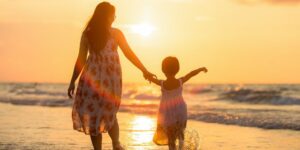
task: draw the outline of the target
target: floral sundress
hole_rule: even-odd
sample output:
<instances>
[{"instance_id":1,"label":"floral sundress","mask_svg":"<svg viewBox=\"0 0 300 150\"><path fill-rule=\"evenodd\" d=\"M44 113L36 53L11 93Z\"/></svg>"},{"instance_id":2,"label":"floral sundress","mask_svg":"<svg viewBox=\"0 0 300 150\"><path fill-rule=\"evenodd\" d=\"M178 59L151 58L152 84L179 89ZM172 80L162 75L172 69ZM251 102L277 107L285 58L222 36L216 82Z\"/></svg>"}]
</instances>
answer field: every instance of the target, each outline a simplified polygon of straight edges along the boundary
<instances>
[{"instance_id":1,"label":"floral sundress","mask_svg":"<svg viewBox=\"0 0 300 150\"><path fill-rule=\"evenodd\" d=\"M118 46L116 42L113 37L109 37L105 47L97 52L89 51L89 55L80 77L73 105L72 113L73 129L83 132L87 134L95 136L102 132L106 132L110 130L116 120L116 114L119 108L122 90L122 86L121 67L117 50ZM85 34L83 34L81 43L86 46L87 50L89 48L88 42Z\"/></svg>"}]
</instances>

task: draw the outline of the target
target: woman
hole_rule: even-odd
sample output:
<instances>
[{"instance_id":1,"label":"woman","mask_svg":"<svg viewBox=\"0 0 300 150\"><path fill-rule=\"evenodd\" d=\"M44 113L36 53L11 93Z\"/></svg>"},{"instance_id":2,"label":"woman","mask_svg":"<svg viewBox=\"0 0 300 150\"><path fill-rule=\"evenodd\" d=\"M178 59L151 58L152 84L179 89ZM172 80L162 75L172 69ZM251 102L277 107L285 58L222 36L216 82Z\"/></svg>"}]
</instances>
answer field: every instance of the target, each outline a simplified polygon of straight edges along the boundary
<instances>
[{"instance_id":1,"label":"woman","mask_svg":"<svg viewBox=\"0 0 300 150\"><path fill-rule=\"evenodd\" d=\"M72 115L73 125L73 129L83 132L88 135L90 135L93 146L96 150L101 149L102 137L101 133L108 132L112 140L113 145L113 149L124 149L120 146L119 137L119 127L116 115L119 108L121 95L122 84L121 69L117 48L120 47L127 59L129 59L136 67L142 71L145 78L153 77L153 74L149 73L133 52L127 42L123 34L120 30L111 27L112 24L115 18L115 10L114 6L107 2L101 2L96 8L93 15L82 34L79 53L74 69L72 78L69 85L68 94L71 99L75 89L75 82L82 70L82 73L78 85L73 106Z\"/></svg>"}]
</instances>

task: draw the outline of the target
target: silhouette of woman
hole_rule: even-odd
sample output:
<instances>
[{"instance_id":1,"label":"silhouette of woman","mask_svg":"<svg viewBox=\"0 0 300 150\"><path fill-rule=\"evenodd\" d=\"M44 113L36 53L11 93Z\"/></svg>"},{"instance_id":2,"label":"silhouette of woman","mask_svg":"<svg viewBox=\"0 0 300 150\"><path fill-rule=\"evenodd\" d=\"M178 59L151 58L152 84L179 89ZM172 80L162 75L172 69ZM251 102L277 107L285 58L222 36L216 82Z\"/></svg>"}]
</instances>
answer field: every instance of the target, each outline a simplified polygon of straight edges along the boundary
<instances>
[{"instance_id":1,"label":"silhouette of woman","mask_svg":"<svg viewBox=\"0 0 300 150\"><path fill-rule=\"evenodd\" d=\"M114 150L123 149L120 145L119 138L119 127L116 115L119 108L122 89L122 83L121 68L117 48L120 47L127 59L129 59L137 68L141 70L145 78L153 77L154 75L148 71L133 52L127 42L123 34L119 29L113 28L111 26L115 18L115 7L107 2L103 2L98 4L91 18L82 34L81 39L79 53L74 69L72 78L68 90L68 94L71 99L74 93L76 80L81 73L76 93L72 111L73 128L86 134L90 135L93 146L96 150L101 149L102 145L102 132L108 132L112 140Z\"/></svg>"}]
</instances>

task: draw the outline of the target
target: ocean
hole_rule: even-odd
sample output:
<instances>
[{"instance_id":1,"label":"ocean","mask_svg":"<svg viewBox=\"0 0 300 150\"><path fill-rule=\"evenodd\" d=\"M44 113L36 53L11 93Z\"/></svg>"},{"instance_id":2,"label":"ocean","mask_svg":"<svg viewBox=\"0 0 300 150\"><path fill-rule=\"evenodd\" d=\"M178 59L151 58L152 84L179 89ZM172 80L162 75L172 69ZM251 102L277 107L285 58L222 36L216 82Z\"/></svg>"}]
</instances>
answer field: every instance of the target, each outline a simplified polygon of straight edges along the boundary
<instances>
[{"instance_id":1,"label":"ocean","mask_svg":"<svg viewBox=\"0 0 300 150\"><path fill-rule=\"evenodd\" d=\"M237 84L188 84L184 86L184 98L188 106L188 119L190 120L207 122L211 123L226 124L251 127L267 129L279 129L300 130L300 84L247 84L243 85ZM25 105L40 107L72 107L73 100L67 97L68 84L40 83L0 83L0 103L8 103L16 106ZM155 115L158 109L160 97L160 88L152 84L137 84L129 83L123 85L123 91L122 100L119 112L123 112L136 114Z\"/></svg>"}]
</instances>

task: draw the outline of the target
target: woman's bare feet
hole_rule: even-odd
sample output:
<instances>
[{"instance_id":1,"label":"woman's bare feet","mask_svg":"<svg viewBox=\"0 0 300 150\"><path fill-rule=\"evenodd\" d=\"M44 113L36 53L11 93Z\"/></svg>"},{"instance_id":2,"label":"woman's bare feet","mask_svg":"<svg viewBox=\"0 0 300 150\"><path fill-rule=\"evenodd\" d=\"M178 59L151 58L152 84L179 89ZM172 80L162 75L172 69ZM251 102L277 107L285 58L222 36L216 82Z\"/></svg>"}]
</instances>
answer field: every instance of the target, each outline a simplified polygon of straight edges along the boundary
<instances>
[{"instance_id":1,"label":"woman's bare feet","mask_svg":"<svg viewBox=\"0 0 300 150\"><path fill-rule=\"evenodd\" d=\"M126 150L120 145L122 144L118 143L113 145L113 150Z\"/></svg>"}]
</instances>

